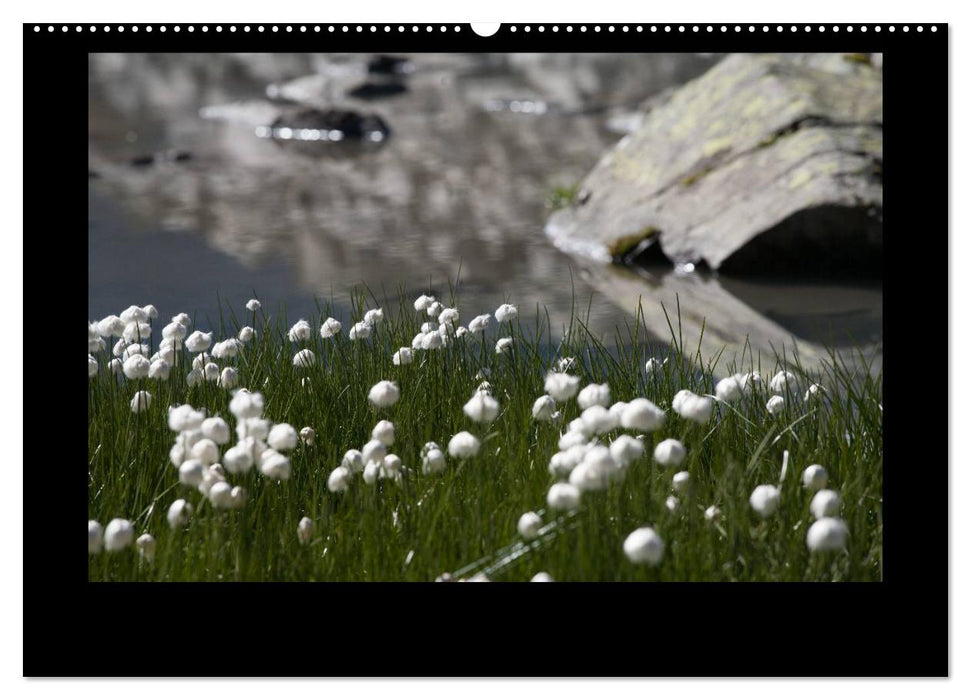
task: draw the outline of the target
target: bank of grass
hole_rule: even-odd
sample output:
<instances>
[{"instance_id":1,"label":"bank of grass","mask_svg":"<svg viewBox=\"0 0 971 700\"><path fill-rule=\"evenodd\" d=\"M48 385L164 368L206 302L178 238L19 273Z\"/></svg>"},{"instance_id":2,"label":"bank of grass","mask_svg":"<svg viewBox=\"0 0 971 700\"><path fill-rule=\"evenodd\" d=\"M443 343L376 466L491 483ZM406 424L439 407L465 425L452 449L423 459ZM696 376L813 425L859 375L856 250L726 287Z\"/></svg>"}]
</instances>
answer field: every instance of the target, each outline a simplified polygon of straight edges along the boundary
<instances>
[{"instance_id":1,"label":"bank of grass","mask_svg":"<svg viewBox=\"0 0 971 700\"><path fill-rule=\"evenodd\" d=\"M865 358L858 358L852 369L835 356L823 368L803 369L796 358L739 357L737 371L759 371L766 380L735 405L718 404L708 424L689 423L670 410L672 397L683 387L700 394L714 394L713 360L681 345L676 310L672 310L669 362L650 375L644 363L658 348L647 343L638 315L605 346L576 319L565 333L551 332L547 316L537 311L501 325L493 319L484 336L471 333L436 351L416 351L413 365L393 366L392 353L410 345L425 317L404 297L382 304L386 316L367 341L349 341L346 331L377 301L357 295L344 319L325 306L311 322L315 337L306 343L289 342L286 331L296 319L245 311L242 299L225 306L213 340L235 337L241 325L254 325L258 334L230 364L239 370L241 386L264 393L267 419L315 429L317 443L292 450L290 480L274 483L255 469L227 480L248 490L248 503L239 510L215 510L199 491L182 485L167 455L175 437L166 424L168 406L186 403L236 424L228 409L230 392L208 381L192 388L185 383L192 356L184 351L168 380L125 380L106 371L111 351L98 355L99 373L89 381L89 517L105 525L114 517L132 520L136 534L151 533L157 540L154 562L141 561L135 550L89 555L90 581L432 581L446 571L461 579L482 573L495 581L526 581L543 570L559 581L868 581L882 578L882 374L871 375ZM546 507L546 493L554 480L547 467L561 432L580 412L574 399L562 405L560 426L533 421L531 409L551 365L561 357L575 357L580 384L608 382L615 402L645 396L669 412L663 429L645 437L646 453L628 468L627 478L604 491L584 493L576 513L552 513ZM396 424L396 441L391 449L409 469L402 481L365 485L359 474L345 493L330 493L326 479L348 449L361 447L382 417ZM840 491L849 537L844 552L812 554L806 548L810 496L799 482L802 469L814 463L826 466L830 488ZM477 457L463 461L450 457L443 475L422 474L420 452L428 440L445 447L450 437L465 429L479 436L483 445ZM632 530L650 524L667 543L660 566L633 565L625 556L621 545ZM480 384L483 367L502 410L487 428L470 422L461 409ZM779 484L784 451L789 455L778 512L763 521L747 501L756 484ZM769 378L783 366L799 377L802 389L789 394L781 415L766 412ZM689 452L679 469L661 468L652 458L654 444L671 436L683 441ZM390 409L377 410L366 400L370 387L384 378L398 382L402 398ZM674 471L690 471L693 488L675 514L666 508ZM196 511L186 528L172 532L166 521L167 508L178 497L189 501ZM545 534L528 544L517 534L517 519L528 510L542 514ZM155 397L149 411L133 415L128 404L137 389L146 389ZM325 341L315 332L330 314L344 322L343 333ZM310 369L295 369L291 357L304 346L313 350L318 362ZM304 515L315 521L313 539L301 545L296 526ZM495 340L506 335L515 339L510 353L495 355ZM804 400L803 389L812 381L827 389L818 399ZM717 524L706 521L703 510L713 504L723 511ZM463 322L486 310L461 308ZM199 318L192 329L211 330Z\"/></svg>"}]
</instances>

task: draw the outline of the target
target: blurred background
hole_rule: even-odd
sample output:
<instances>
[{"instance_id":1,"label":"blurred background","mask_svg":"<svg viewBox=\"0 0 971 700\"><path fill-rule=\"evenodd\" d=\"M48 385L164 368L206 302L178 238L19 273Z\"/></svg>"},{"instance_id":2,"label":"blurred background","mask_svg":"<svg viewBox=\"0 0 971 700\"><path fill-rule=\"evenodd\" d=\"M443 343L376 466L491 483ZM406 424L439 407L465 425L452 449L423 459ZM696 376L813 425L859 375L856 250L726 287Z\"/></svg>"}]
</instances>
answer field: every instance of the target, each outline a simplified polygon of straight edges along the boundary
<instances>
[{"instance_id":1,"label":"blurred background","mask_svg":"<svg viewBox=\"0 0 971 700\"><path fill-rule=\"evenodd\" d=\"M825 355L825 347L879 354L882 337L882 280L869 276L844 279L738 278L701 271L656 271L612 265L560 250L543 232L548 219L611 147L640 125L645 102L708 71L722 56L689 54L330 55L298 54L93 54L89 56L89 317L100 318L134 304L155 304L165 319L181 310L216 323L221 299L242 310L245 300L256 294L270 313L285 306L290 319L315 314L314 296L346 310L349 290L365 284L377 295L434 293L447 299L448 280L456 281L463 320L491 310L504 301L516 303L525 322L545 307L556 330L565 326L573 309L588 315L590 328L611 344L614 328L632 320L636 305L681 304L683 315L718 318L717 344L749 342L762 352L795 344L809 360ZM664 341L668 328L649 323L648 330Z\"/></svg>"}]
</instances>

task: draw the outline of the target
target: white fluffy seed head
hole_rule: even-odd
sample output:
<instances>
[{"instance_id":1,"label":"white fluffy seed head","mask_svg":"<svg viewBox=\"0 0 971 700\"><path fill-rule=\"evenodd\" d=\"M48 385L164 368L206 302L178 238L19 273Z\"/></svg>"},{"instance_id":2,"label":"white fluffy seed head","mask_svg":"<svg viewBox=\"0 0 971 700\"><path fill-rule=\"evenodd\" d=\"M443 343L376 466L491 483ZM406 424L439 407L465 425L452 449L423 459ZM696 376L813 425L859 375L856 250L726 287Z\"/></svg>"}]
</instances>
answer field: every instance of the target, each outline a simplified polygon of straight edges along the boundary
<instances>
[{"instance_id":1,"label":"white fluffy seed head","mask_svg":"<svg viewBox=\"0 0 971 700\"><path fill-rule=\"evenodd\" d=\"M645 451L645 447L642 441L628 435L621 435L612 441L609 448L612 456L619 466L625 468L633 462L642 457Z\"/></svg>"},{"instance_id":2,"label":"white fluffy seed head","mask_svg":"<svg viewBox=\"0 0 971 700\"><path fill-rule=\"evenodd\" d=\"M351 449L346 452L342 460L341 465L355 473L359 473L363 471L365 464L362 452L355 449Z\"/></svg>"},{"instance_id":3,"label":"white fluffy seed head","mask_svg":"<svg viewBox=\"0 0 971 700\"><path fill-rule=\"evenodd\" d=\"M607 408L611 405L611 393L609 387L606 383L602 384L594 384L592 383L583 388L579 393L577 397L578 404L581 409L585 409L597 405Z\"/></svg>"},{"instance_id":4,"label":"white fluffy seed head","mask_svg":"<svg viewBox=\"0 0 971 700\"><path fill-rule=\"evenodd\" d=\"M361 453L362 463L365 465L372 461L380 463L387 454L387 447L384 443L377 439L372 439L363 446Z\"/></svg>"},{"instance_id":5,"label":"white fluffy seed head","mask_svg":"<svg viewBox=\"0 0 971 700\"><path fill-rule=\"evenodd\" d=\"M255 337L256 333L254 329L249 326L245 326L240 329L237 338L243 343L248 343Z\"/></svg>"},{"instance_id":6,"label":"white fluffy seed head","mask_svg":"<svg viewBox=\"0 0 971 700\"><path fill-rule=\"evenodd\" d=\"M672 487L675 493L681 495L685 495L690 491L691 481L689 472L685 471L681 471L673 475L672 480Z\"/></svg>"},{"instance_id":7,"label":"white fluffy seed head","mask_svg":"<svg viewBox=\"0 0 971 700\"><path fill-rule=\"evenodd\" d=\"M139 552L139 556L147 561L151 562L154 558L156 547L156 540L150 533L144 533L137 538L135 542L136 548Z\"/></svg>"},{"instance_id":8,"label":"white fluffy seed head","mask_svg":"<svg viewBox=\"0 0 971 700\"><path fill-rule=\"evenodd\" d=\"M521 516L517 524L518 531L522 538L526 540L531 540L536 538L543 523L542 518L534 512L529 511Z\"/></svg>"},{"instance_id":9,"label":"white fluffy seed head","mask_svg":"<svg viewBox=\"0 0 971 700\"><path fill-rule=\"evenodd\" d=\"M393 354L392 361L394 365L399 366L411 364L413 360L412 348L402 347Z\"/></svg>"},{"instance_id":10,"label":"white fluffy seed head","mask_svg":"<svg viewBox=\"0 0 971 700\"><path fill-rule=\"evenodd\" d=\"M672 408L683 418L690 421L698 423L705 423L709 421L712 415L714 407L714 402L710 397L704 396L700 396L688 390L682 390L677 393L672 401Z\"/></svg>"},{"instance_id":11,"label":"white fluffy seed head","mask_svg":"<svg viewBox=\"0 0 971 700\"><path fill-rule=\"evenodd\" d=\"M478 423L491 423L497 416L499 412L499 405L498 401L488 394L483 392L477 392L463 407L464 413L472 420Z\"/></svg>"},{"instance_id":12,"label":"white fluffy seed head","mask_svg":"<svg viewBox=\"0 0 971 700\"><path fill-rule=\"evenodd\" d=\"M103 541L105 550L109 552L114 552L121 551L132 545L134 538L134 529L132 523L125 519L116 518L110 521L106 527L103 534Z\"/></svg>"},{"instance_id":13,"label":"white fluffy seed head","mask_svg":"<svg viewBox=\"0 0 971 700\"><path fill-rule=\"evenodd\" d=\"M89 554L96 554L101 552L103 545L103 529L99 522L95 520L89 520Z\"/></svg>"},{"instance_id":14,"label":"white fluffy seed head","mask_svg":"<svg viewBox=\"0 0 971 700\"><path fill-rule=\"evenodd\" d=\"M485 331L489 324L491 316L488 313L474 317L468 324L468 331L471 333L480 333Z\"/></svg>"},{"instance_id":15,"label":"white fluffy seed head","mask_svg":"<svg viewBox=\"0 0 971 700\"><path fill-rule=\"evenodd\" d=\"M788 388L790 391L796 388L797 380L796 376L792 373L787 371L779 371L770 381L769 386L772 391L779 394L785 394Z\"/></svg>"},{"instance_id":16,"label":"white fluffy seed head","mask_svg":"<svg viewBox=\"0 0 971 700\"><path fill-rule=\"evenodd\" d=\"M184 404L168 410L168 424L170 429L175 432L182 432L200 429L202 424L205 419L205 415L202 411L198 411L188 404Z\"/></svg>"},{"instance_id":17,"label":"white fluffy seed head","mask_svg":"<svg viewBox=\"0 0 971 700\"><path fill-rule=\"evenodd\" d=\"M150 369L150 362L147 358L139 354L134 354L124 361L122 367L123 372L126 377L133 380L147 377Z\"/></svg>"},{"instance_id":18,"label":"white fluffy seed head","mask_svg":"<svg viewBox=\"0 0 971 700\"><path fill-rule=\"evenodd\" d=\"M292 326L288 332L288 337L291 342L301 342L310 340L312 336L312 328L306 320L300 319L297 323Z\"/></svg>"},{"instance_id":19,"label":"white fluffy seed head","mask_svg":"<svg viewBox=\"0 0 971 700\"><path fill-rule=\"evenodd\" d=\"M327 484L328 490L334 493L346 491L349 486L353 472L348 468L344 466L338 466L332 471L328 477Z\"/></svg>"},{"instance_id":20,"label":"white fluffy seed head","mask_svg":"<svg viewBox=\"0 0 971 700\"><path fill-rule=\"evenodd\" d=\"M97 375L98 369L98 365L97 360L89 354L89 379Z\"/></svg>"},{"instance_id":21,"label":"white fluffy seed head","mask_svg":"<svg viewBox=\"0 0 971 700\"><path fill-rule=\"evenodd\" d=\"M664 556L665 544L661 537L651 527L643 527L635 530L628 535L623 544L624 553L631 562L637 564L647 564L653 566L659 565Z\"/></svg>"},{"instance_id":22,"label":"white fluffy seed head","mask_svg":"<svg viewBox=\"0 0 971 700\"><path fill-rule=\"evenodd\" d=\"M718 399L727 403L735 403L742 397L743 391L742 386L736 376L731 376L723 379L718 382L715 388L715 394Z\"/></svg>"},{"instance_id":23,"label":"white fluffy seed head","mask_svg":"<svg viewBox=\"0 0 971 700\"><path fill-rule=\"evenodd\" d=\"M201 462L205 467L216 463L219 459L219 448L213 440L206 438L202 438L195 443L190 450L190 454L192 458Z\"/></svg>"},{"instance_id":24,"label":"white fluffy seed head","mask_svg":"<svg viewBox=\"0 0 971 700\"><path fill-rule=\"evenodd\" d=\"M313 521L308 517L304 517L298 522L297 531L298 540L301 544L305 544L309 543L313 535L314 527Z\"/></svg>"},{"instance_id":25,"label":"white fluffy seed head","mask_svg":"<svg viewBox=\"0 0 971 700\"><path fill-rule=\"evenodd\" d=\"M823 517L812 524L807 531L806 542L809 549L815 552L828 552L839 551L845 548L848 535L848 530L844 521L833 517Z\"/></svg>"},{"instance_id":26,"label":"white fluffy seed head","mask_svg":"<svg viewBox=\"0 0 971 700\"><path fill-rule=\"evenodd\" d=\"M152 403L153 398L152 394L145 390L141 390L136 392L130 402L131 411L136 414L148 411Z\"/></svg>"},{"instance_id":27,"label":"white fluffy seed head","mask_svg":"<svg viewBox=\"0 0 971 700\"><path fill-rule=\"evenodd\" d=\"M370 390L368 396L369 401L378 408L386 408L395 404L400 399L400 392L396 383L386 380L382 380L373 386Z\"/></svg>"},{"instance_id":28,"label":"white fluffy seed head","mask_svg":"<svg viewBox=\"0 0 971 700\"><path fill-rule=\"evenodd\" d=\"M545 394L536 399L532 408L532 415L535 420L543 422L548 422L552 420L552 416L556 411L556 404L554 400L551 396Z\"/></svg>"},{"instance_id":29,"label":"white fluffy seed head","mask_svg":"<svg viewBox=\"0 0 971 700\"><path fill-rule=\"evenodd\" d=\"M219 385L221 388L230 390L235 388L239 382L238 370L233 367L225 367L219 375Z\"/></svg>"},{"instance_id":30,"label":"white fluffy seed head","mask_svg":"<svg viewBox=\"0 0 971 700\"><path fill-rule=\"evenodd\" d=\"M553 398L556 402L564 402L574 397L578 393L580 380L579 377L560 372L551 372L546 375L544 386L544 391Z\"/></svg>"},{"instance_id":31,"label":"white fluffy seed head","mask_svg":"<svg viewBox=\"0 0 971 700\"><path fill-rule=\"evenodd\" d=\"M207 381L215 382L219 380L220 376L220 371L219 366L211 362L206 364L204 368L204 376Z\"/></svg>"},{"instance_id":32,"label":"white fluffy seed head","mask_svg":"<svg viewBox=\"0 0 971 700\"><path fill-rule=\"evenodd\" d=\"M304 348L296 353L293 357L292 362L293 366L299 368L310 368L316 363L316 356L311 350Z\"/></svg>"},{"instance_id":33,"label":"white fluffy seed head","mask_svg":"<svg viewBox=\"0 0 971 700\"><path fill-rule=\"evenodd\" d=\"M518 310L513 304L504 303L497 308L494 315L498 323L501 323L511 321L518 316Z\"/></svg>"},{"instance_id":34,"label":"white fluffy seed head","mask_svg":"<svg viewBox=\"0 0 971 700\"><path fill-rule=\"evenodd\" d=\"M822 465L814 464L809 466L803 471L802 478L802 483L805 488L812 491L818 491L825 488L828 480L828 475L826 470Z\"/></svg>"},{"instance_id":35,"label":"white fluffy seed head","mask_svg":"<svg viewBox=\"0 0 971 700\"><path fill-rule=\"evenodd\" d=\"M213 333L203 333L197 330L190 334L185 340L185 346L191 353L199 353L208 350L212 342L213 337Z\"/></svg>"},{"instance_id":36,"label":"white fluffy seed head","mask_svg":"<svg viewBox=\"0 0 971 700\"><path fill-rule=\"evenodd\" d=\"M654 460L663 466L668 467L677 467L682 464L686 456L686 449L682 443L676 439L668 438L657 444L654 451Z\"/></svg>"},{"instance_id":37,"label":"white fluffy seed head","mask_svg":"<svg viewBox=\"0 0 971 700\"><path fill-rule=\"evenodd\" d=\"M715 505L707 507L704 513L705 519L710 522L716 522L721 519L722 512L720 508Z\"/></svg>"},{"instance_id":38,"label":"white fluffy seed head","mask_svg":"<svg viewBox=\"0 0 971 700\"><path fill-rule=\"evenodd\" d=\"M223 463L228 472L235 474L241 474L248 473L254 464L253 448L251 444L241 443L228 449L223 456ZM250 439L255 443L255 438Z\"/></svg>"},{"instance_id":39,"label":"white fluffy seed head","mask_svg":"<svg viewBox=\"0 0 971 700\"><path fill-rule=\"evenodd\" d=\"M389 447L393 445L395 441L395 426L391 421L385 420L381 420L373 427L371 434L372 439L378 440L384 445Z\"/></svg>"},{"instance_id":40,"label":"white fluffy seed head","mask_svg":"<svg viewBox=\"0 0 971 700\"><path fill-rule=\"evenodd\" d=\"M756 487L750 496L749 502L752 508L757 514L763 518L767 518L773 514L778 508L780 501L780 490L774 485L763 484Z\"/></svg>"},{"instance_id":41,"label":"white fluffy seed head","mask_svg":"<svg viewBox=\"0 0 971 700\"><path fill-rule=\"evenodd\" d=\"M680 502L677 497L671 495L666 498L665 502L665 506L668 511L673 514L679 510L680 506Z\"/></svg>"},{"instance_id":42,"label":"white fluffy seed head","mask_svg":"<svg viewBox=\"0 0 971 700\"><path fill-rule=\"evenodd\" d=\"M215 481L209 488L207 496L213 507L217 509L228 509L234 506L232 491L232 487L225 481Z\"/></svg>"},{"instance_id":43,"label":"white fluffy seed head","mask_svg":"<svg viewBox=\"0 0 971 700\"><path fill-rule=\"evenodd\" d=\"M586 431L592 435L603 435L612 431L618 427L618 421L616 415L611 413L609 410L601 405L595 404L585 409L581 415L581 419Z\"/></svg>"},{"instance_id":44,"label":"white fluffy seed head","mask_svg":"<svg viewBox=\"0 0 971 700\"><path fill-rule=\"evenodd\" d=\"M574 486L570 484L561 482L552 485L547 494L547 505L554 510L571 510L578 507L580 500L580 491Z\"/></svg>"},{"instance_id":45,"label":"white fluffy seed head","mask_svg":"<svg viewBox=\"0 0 971 700\"><path fill-rule=\"evenodd\" d=\"M438 447L434 447L426 452L422 459L422 472L425 474L438 474L443 472L447 466L445 457L443 453Z\"/></svg>"},{"instance_id":46,"label":"white fluffy seed head","mask_svg":"<svg viewBox=\"0 0 971 700\"><path fill-rule=\"evenodd\" d=\"M230 412L239 419L257 417L263 416L264 408L264 398L262 394L251 392L245 389L239 389L234 393L229 405Z\"/></svg>"},{"instance_id":47,"label":"white fluffy seed head","mask_svg":"<svg viewBox=\"0 0 971 700\"><path fill-rule=\"evenodd\" d=\"M549 573L545 572L539 572L531 578L530 582L554 582L553 577Z\"/></svg>"},{"instance_id":48,"label":"white fluffy seed head","mask_svg":"<svg viewBox=\"0 0 971 700\"><path fill-rule=\"evenodd\" d=\"M810 503L810 511L815 519L821 519L827 517L835 517L839 515L840 507L840 499L839 494L834 490L824 489L817 492L812 499Z\"/></svg>"},{"instance_id":49,"label":"white fluffy seed head","mask_svg":"<svg viewBox=\"0 0 971 700\"><path fill-rule=\"evenodd\" d=\"M352 341L363 340L369 338L373 329L372 325L364 320L353 325L350 330L348 336Z\"/></svg>"},{"instance_id":50,"label":"white fluffy seed head","mask_svg":"<svg viewBox=\"0 0 971 700\"><path fill-rule=\"evenodd\" d=\"M422 294L415 300L414 305L415 310L421 312L426 312L428 308L435 300L434 296L431 296Z\"/></svg>"},{"instance_id":51,"label":"white fluffy seed head","mask_svg":"<svg viewBox=\"0 0 971 700\"><path fill-rule=\"evenodd\" d=\"M316 434L313 428L306 426L300 430L299 435L302 442L307 445L311 446L315 444Z\"/></svg>"},{"instance_id":52,"label":"white fluffy seed head","mask_svg":"<svg viewBox=\"0 0 971 700\"><path fill-rule=\"evenodd\" d=\"M655 431L663 427L665 419L665 412L652 402L645 398L636 398L626 404L621 414L620 423L623 428L647 432Z\"/></svg>"},{"instance_id":53,"label":"white fluffy seed head","mask_svg":"<svg viewBox=\"0 0 971 700\"><path fill-rule=\"evenodd\" d=\"M766 402L766 410L772 415L778 415L785 409L785 401L783 397L779 395L774 395Z\"/></svg>"},{"instance_id":54,"label":"white fluffy seed head","mask_svg":"<svg viewBox=\"0 0 971 700\"><path fill-rule=\"evenodd\" d=\"M280 451L291 450L297 447L298 435L294 427L287 423L278 423L273 426L268 435L267 441L271 448Z\"/></svg>"},{"instance_id":55,"label":"white fluffy seed head","mask_svg":"<svg viewBox=\"0 0 971 700\"><path fill-rule=\"evenodd\" d=\"M205 419L200 426L204 437L209 439L218 445L223 445L229 443L231 436L230 427L225 420L218 416Z\"/></svg>"},{"instance_id":56,"label":"white fluffy seed head","mask_svg":"<svg viewBox=\"0 0 971 700\"><path fill-rule=\"evenodd\" d=\"M175 530L183 528L188 524L193 512L192 506L185 499L176 499L170 506L167 512L167 520L171 529Z\"/></svg>"},{"instance_id":57,"label":"white fluffy seed head","mask_svg":"<svg viewBox=\"0 0 971 700\"><path fill-rule=\"evenodd\" d=\"M282 481L289 479L291 471L291 467L290 460L285 456L274 450L267 450L261 457L259 468L261 473L271 479Z\"/></svg>"},{"instance_id":58,"label":"white fluffy seed head","mask_svg":"<svg viewBox=\"0 0 971 700\"><path fill-rule=\"evenodd\" d=\"M165 381L169 379L171 368L170 364L164 359L159 358L151 362L150 365L148 374L149 378Z\"/></svg>"},{"instance_id":59,"label":"white fluffy seed head","mask_svg":"<svg viewBox=\"0 0 971 700\"><path fill-rule=\"evenodd\" d=\"M462 431L453 436L448 443L448 452L453 458L464 459L473 457L477 455L480 448L480 441L473 435L466 431Z\"/></svg>"},{"instance_id":60,"label":"white fluffy seed head","mask_svg":"<svg viewBox=\"0 0 971 700\"><path fill-rule=\"evenodd\" d=\"M495 347L495 354L502 354L506 353L510 351L513 345L513 341L511 337L505 337L497 340Z\"/></svg>"}]
</instances>

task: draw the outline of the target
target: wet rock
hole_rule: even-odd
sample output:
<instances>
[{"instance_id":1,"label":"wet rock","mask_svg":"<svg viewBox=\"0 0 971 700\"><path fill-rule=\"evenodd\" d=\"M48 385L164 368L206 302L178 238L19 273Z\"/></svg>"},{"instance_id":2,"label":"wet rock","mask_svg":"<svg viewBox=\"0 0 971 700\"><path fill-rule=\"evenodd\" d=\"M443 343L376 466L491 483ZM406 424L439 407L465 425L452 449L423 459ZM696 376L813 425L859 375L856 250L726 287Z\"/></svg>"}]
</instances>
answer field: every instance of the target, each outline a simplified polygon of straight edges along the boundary
<instances>
[{"instance_id":1,"label":"wet rock","mask_svg":"<svg viewBox=\"0 0 971 700\"><path fill-rule=\"evenodd\" d=\"M574 204L551 215L546 232L564 247L614 261L636 261L640 247L654 256L659 250L674 264L694 263L745 274L791 272L814 274L879 269L882 258L882 72L867 55L847 54L797 55L731 55L704 75L650 104L639 127L609 151L581 184Z\"/></svg>"},{"instance_id":2,"label":"wet rock","mask_svg":"<svg viewBox=\"0 0 971 700\"><path fill-rule=\"evenodd\" d=\"M415 67L413 63L407 58L384 55L380 55L368 61L367 68L368 74L389 76L400 75L404 75L413 72Z\"/></svg>"},{"instance_id":3,"label":"wet rock","mask_svg":"<svg viewBox=\"0 0 971 700\"><path fill-rule=\"evenodd\" d=\"M382 83L367 82L350 89L346 95L355 99L370 100L387 98L401 95L407 91L407 86L403 83L396 82Z\"/></svg>"}]
</instances>

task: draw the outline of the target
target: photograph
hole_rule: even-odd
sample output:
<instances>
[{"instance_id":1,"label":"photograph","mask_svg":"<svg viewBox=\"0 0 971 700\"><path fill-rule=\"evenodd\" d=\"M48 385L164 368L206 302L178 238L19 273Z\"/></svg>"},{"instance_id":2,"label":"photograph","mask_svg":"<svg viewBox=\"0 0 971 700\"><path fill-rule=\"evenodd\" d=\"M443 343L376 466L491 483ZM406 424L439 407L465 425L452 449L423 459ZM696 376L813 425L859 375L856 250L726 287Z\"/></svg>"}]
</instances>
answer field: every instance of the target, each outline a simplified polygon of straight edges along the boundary
<instances>
[{"instance_id":1,"label":"photograph","mask_svg":"<svg viewBox=\"0 0 971 700\"><path fill-rule=\"evenodd\" d=\"M620 52L563 51L478 53L399 51L382 52L91 52L87 54L88 582L534 582L879 583L884 581L884 410L883 53L859 52Z\"/></svg>"}]
</instances>

